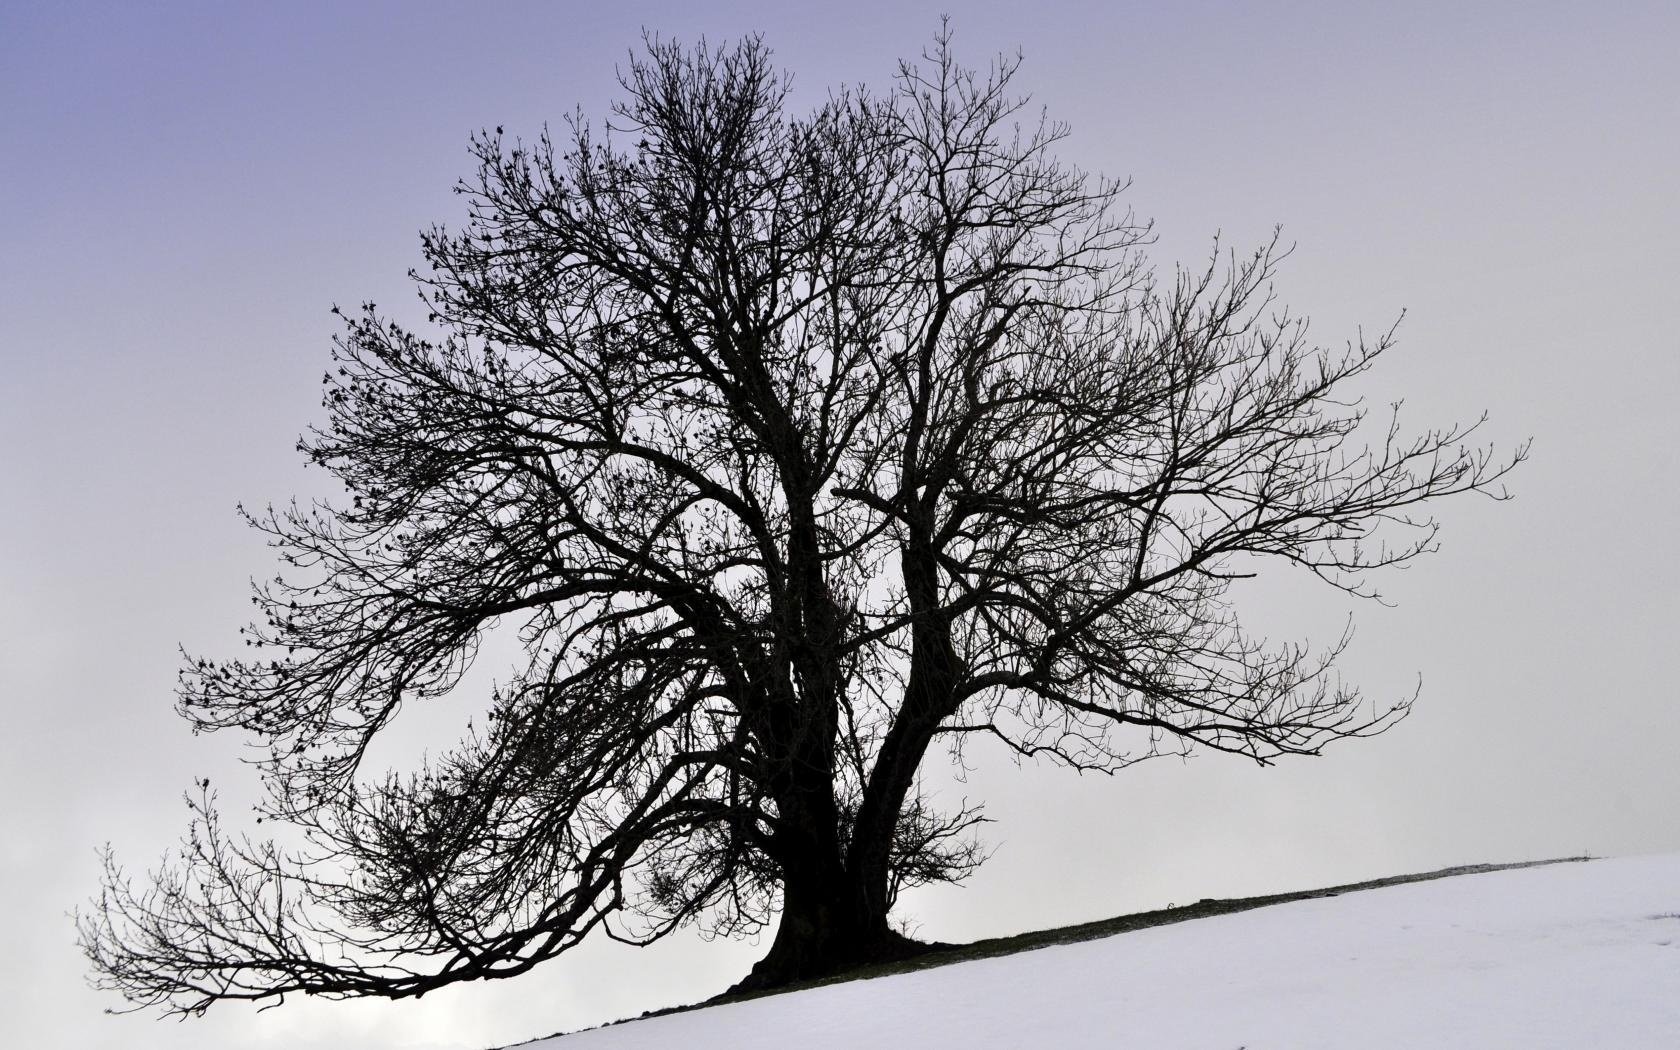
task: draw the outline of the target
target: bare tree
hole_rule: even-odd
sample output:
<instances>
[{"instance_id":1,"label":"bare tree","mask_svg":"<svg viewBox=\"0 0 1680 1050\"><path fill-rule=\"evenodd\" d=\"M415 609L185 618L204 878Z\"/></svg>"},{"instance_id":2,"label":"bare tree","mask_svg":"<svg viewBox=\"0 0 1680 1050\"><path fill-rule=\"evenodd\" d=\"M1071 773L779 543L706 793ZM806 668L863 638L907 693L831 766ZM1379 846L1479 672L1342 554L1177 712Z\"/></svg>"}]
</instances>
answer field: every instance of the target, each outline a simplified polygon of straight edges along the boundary
<instances>
[{"instance_id":1,"label":"bare tree","mask_svg":"<svg viewBox=\"0 0 1680 1050\"><path fill-rule=\"evenodd\" d=\"M1465 447L1474 425L1405 436L1390 422L1369 438L1347 383L1372 367L1391 339L1322 351L1271 297L1276 245L1159 280L1141 255L1150 231L1117 203L1123 187L1057 161L1063 127L1034 116L1011 90L1016 60L976 74L954 63L945 34L883 94L842 91L802 119L787 115L788 83L757 39L724 50L651 41L622 77L625 96L603 129L575 119L560 142L478 135L465 230L423 236L428 336L366 308L346 321L326 383L327 422L299 447L344 484L344 500L252 514L291 572L258 591L247 659L187 662L179 707L198 729L246 729L264 749L265 817L299 830L296 848L228 834L204 784L184 851L138 885L109 859L105 892L79 923L98 981L139 1004L194 1014L223 999L419 994L455 981L515 975L596 933L646 944L689 922L729 934L777 923L771 948L742 986L762 988L918 950L887 923L900 887L963 877L981 861L975 808L937 809L917 777L933 745L989 736L1020 755L1106 772L1160 753L1207 747L1267 762L1391 727L1411 701L1371 707L1331 671L1342 645L1269 647L1245 634L1228 599L1232 579L1288 562L1347 592L1369 595L1369 573L1427 553L1436 531L1421 505L1451 493L1487 493L1522 455ZM409 775L375 775L364 756L404 706L454 695L486 632L512 624L523 648L460 746Z\"/></svg>"}]
</instances>

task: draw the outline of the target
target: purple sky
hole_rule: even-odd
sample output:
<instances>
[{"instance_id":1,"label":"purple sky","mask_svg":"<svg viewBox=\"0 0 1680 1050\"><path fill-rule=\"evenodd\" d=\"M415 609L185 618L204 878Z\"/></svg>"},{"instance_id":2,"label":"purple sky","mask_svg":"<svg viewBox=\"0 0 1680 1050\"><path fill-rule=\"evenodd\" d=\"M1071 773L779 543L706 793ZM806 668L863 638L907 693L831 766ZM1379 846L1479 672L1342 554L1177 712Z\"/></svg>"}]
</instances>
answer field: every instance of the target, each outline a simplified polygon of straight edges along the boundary
<instances>
[{"instance_id":1,"label":"purple sky","mask_svg":"<svg viewBox=\"0 0 1680 1050\"><path fill-rule=\"evenodd\" d=\"M1680 850L1680 669L1676 459L1680 342L1673 316L1680 265L1680 10L1673 3L1345 4L915 4L450 4L0 3L0 461L6 476L0 511L0 883L10 944L0 963L0 1027L13 1045L87 1047L488 1047L712 993L742 973L761 946L678 942L656 950L590 949L521 978L396 1004L293 1004L260 1014L234 1005L182 1025L100 1015L111 1003L87 990L66 914L95 890L100 842L143 869L185 829L179 794L195 775L248 791L232 736L192 738L171 708L177 644L226 652L244 615L246 579L273 571L259 538L238 524L232 506L321 491L292 446L315 416L335 302L403 303L420 227L457 221L468 132L496 124L530 135L575 108L598 116L614 93L613 70L646 27L686 40L762 31L807 100L839 82L885 83L897 58L918 52L948 9L968 63L1021 47L1023 86L1075 130L1062 155L1081 166L1135 178L1131 204L1160 225L1159 262L1198 261L1216 231L1243 249L1280 224L1297 247L1279 291L1331 345L1408 312L1398 349L1362 388L1378 406L1403 396L1414 427L1493 414L1488 435L1506 446L1533 435L1534 459L1512 478L1516 502L1444 504L1443 552L1385 586L1398 608L1365 607L1345 671L1377 698L1425 687L1416 714L1391 735L1267 770L1213 757L1144 765L1110 781L986 760L962 791L990 801L996 859L965 888L910 897L907 910L926 936L960 939L1196 899L1276 890L1471 861ZM1337 630L1347 609L1331 593L1289 579L1255 586L1253 603L1282 636ZM464 696L428 732L463 721L474 705Z\"/></svg>"}]
</instances>

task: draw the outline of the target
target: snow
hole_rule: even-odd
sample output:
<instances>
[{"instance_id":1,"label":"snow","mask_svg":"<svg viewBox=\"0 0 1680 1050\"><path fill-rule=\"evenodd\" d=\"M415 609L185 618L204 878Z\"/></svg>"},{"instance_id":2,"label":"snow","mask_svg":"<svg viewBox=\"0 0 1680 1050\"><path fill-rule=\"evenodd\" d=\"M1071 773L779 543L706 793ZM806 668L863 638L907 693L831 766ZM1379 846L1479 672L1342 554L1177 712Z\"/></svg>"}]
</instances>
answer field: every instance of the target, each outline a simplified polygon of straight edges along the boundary
<instances>
[{"instance_id":1,"label":"snow","mask_svg":"<svg viewBox=\"0 0 1680 1050\"><path fill-rule=\"evenodd\" d=\"M860 981L635 1022L526 1044L534 1050L623 1050L676 1047L692 1050L756 1050L903 1047L919 1050L999 1050L1025 1047L1247 1050L1361 1047L1370 1050L1602 1047L1606 1050L1680 1047L1680 854L1556 865L1462 876L1302 901L899 976Z\"/></svg>"}]
</instances>

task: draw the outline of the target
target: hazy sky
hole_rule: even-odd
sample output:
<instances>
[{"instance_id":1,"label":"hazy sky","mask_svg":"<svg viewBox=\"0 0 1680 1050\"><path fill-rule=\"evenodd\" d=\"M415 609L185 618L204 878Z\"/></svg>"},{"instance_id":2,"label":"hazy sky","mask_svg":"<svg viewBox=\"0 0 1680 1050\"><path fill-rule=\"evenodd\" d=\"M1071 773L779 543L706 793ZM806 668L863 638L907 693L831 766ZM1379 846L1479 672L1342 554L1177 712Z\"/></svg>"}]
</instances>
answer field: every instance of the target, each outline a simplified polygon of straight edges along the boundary
<instances>
[{"instance_id":1,"label":"hazy sky","mask_svg":"<svg viewBox=\"0 0 1680 1050\"><path fill-rule=\"evenodd\" d=\"M87 990L67 913L96 889L99 843L144 869L185 829L184 787L208 774L234 799L249 788L233 736L192 737L171 709L177 645L229 652L246 611L246 579L273 572L265 549L232 508L321 489L292 446L316 415L335 302L401 302L420 227L458 220L468 132L498 123L528 135L574 109L600 115L642 26L687 40L762 31L806 100L841 82L885 83L896 59L919 51L949 9L967 62L1022 48L1021 84L1074 129L1066 160L1135 180L1130 203L1159 224L1159 261L1198 260L1216 232L1243 248L1279 225L1297 246L1279 290L1331 345L1407 313L1398 348L1361 388L1378 406L1403 397L1414 427L1491 415L1487 436L1507 446L1532 435L1534 458L1511 479L1516 501L1443 504L1443 551L1384 583L1397 608L1362 607L1346 673L1379 699L1424 687L1415 715L1389 735L1265 770L1217 756L1148 764L1107 780L988 758L960 790L990 801L995 858L966 888L914 895L906 908L924 936L961 939L1197 899L1277 890L1463 862L1680 850L1680 574L1675 553L1680 237L1680 6L1649 3L845 3L692 3L86 4L0 0L0 706L0 877L6 946L0 954L0 1032L23 1047L488 1047L715 992L741 975L763 946L682 941L643 954L612 945L546 965L526 978L435 993L419 1003L228 1006L185 1024L99 1014L114 1003ZM1281 637L1337 631L1347 608L1331 592L1289 578L1253 587L1254 609ZM466 696L437 717L465 720Z\"/></svg>"}]
</instances>

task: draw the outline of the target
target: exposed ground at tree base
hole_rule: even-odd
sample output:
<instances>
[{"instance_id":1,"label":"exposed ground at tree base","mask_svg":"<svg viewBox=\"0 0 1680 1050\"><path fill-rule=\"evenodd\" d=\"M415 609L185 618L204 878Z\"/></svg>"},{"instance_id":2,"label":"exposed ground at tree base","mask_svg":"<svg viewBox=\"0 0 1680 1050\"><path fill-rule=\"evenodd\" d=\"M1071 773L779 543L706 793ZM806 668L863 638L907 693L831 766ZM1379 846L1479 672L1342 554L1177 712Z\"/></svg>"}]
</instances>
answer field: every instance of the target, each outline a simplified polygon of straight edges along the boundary
<instances>
[{"instance_id":1,"label":"exposed ground at tree base","mask_svg":"<svg viewBox=\"0 0 1680 1050\"><path fill-rule=\"evenodd\" d=\"M1578 856L1519 862L1469 864L1314 889L1238 898L1205 898L1192 904L1142 912L1067 926L975 941L964 944L934 944L924 953L908 959L860 967L819 980L800 982L769 990L740 994L726 993L701 1002L648 1011L637 1017L609 1023L603 1027L830 985L906 973L1108 937L1118 934L1293 902L1459 876L1588 861L1592 857ZM556 1033L511 1046L520 1046L573 1033Z\"/></svg>"}]
</instances>

